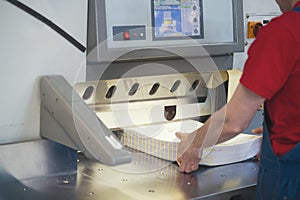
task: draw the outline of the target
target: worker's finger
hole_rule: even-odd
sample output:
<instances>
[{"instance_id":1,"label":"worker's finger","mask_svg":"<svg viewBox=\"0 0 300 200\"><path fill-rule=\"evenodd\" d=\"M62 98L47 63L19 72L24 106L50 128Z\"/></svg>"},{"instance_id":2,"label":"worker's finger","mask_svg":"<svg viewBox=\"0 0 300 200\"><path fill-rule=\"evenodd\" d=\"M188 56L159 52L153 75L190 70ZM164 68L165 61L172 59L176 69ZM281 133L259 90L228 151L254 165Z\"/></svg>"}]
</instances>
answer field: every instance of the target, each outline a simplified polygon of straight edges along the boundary
<instances>
[{"instance_id":1,"label":"worker's finger","mask_svg":"<svg viewBox=\"0 0 300 200\"><path fill-rule=\"evenodd\" d=\"M189 163L188 162L185 166L185 170L184 168L185 173L191 173L192 171L191 164Z\"/></svg>"},{"instance_id":2,"label":"worker's finger","mask_svg":"<svg viewBox=\"0 0 300 200\"><path fill-rule=\"evenodd\" d=\"M178 137L181 141L182 139L182 133L178 132L175 133L176 137Z\"/></svg>"},{"instance_id":3,"label":"worker's finger","mask_svg":"<svg viewBox=\"0 0 300 200\"><path fill-rule=\"evenodd\" d=\"M260 160L261 156L260 152L255 156L257 156L257 160Z\"/></svg>"},{"instance_id":4,"label":"worker's finger","mask_svg":"<svg viewBox=\"0 0 300 200\"><path fill-rule=\"evenodd\" d=\"M185 163L181 163L179 167L179 171L181 172L185 172Z\"/></svg>"},{"instance_id":5,"label":"worker's finger","mask_svg":"<svg viewBox=\"0 0 300 200\"><path fill-rule=\"evenodd\" d=\"M257 134L262 134L263 132L263 127L258 127L260 128L256 128L252 130L252 133Z\"/></svg>"},{"instance_id":6,"label":"worker's finger","mask_svg":"<svg viewBox=\"0 0 300 200\"><path fill-rule=\"evenodd\" d=\"M191 166L192 171L196 171L199 167L199 164L197 163L193 164Z\"/></svg>"}]
</instances>

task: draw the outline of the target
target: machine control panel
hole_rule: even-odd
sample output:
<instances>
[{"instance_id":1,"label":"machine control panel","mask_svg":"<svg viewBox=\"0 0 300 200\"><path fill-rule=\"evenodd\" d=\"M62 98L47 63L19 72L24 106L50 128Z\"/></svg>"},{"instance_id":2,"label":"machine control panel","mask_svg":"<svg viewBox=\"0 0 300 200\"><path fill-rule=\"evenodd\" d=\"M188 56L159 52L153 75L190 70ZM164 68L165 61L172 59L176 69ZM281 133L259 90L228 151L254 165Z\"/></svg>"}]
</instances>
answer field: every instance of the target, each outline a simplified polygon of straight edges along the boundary
<instances>
[{"instance_id":1,"label":"machine control panel","mask_svg":"<svg viewBox=\"0 0 300 200\"><path fill-rule=\"evenodd\" d=\"M146 29L145 25L130 26L124 25L126 26L113 26L113 40L116 41L134 40L145 40L146 38Z\"/></svg>"},{"instance_id":2,"label":"machine control panel","mask_svg":"<svg viewBox=\"0 0 300 200\"><path fill-rule=\"evenodd\" d=\"M163 47L177 45L182 45L184 46L193 44L226 43L234 42L233 17L233 5L232 0L202 0L152 0L148 1L144 0L111 0L105 2L105 9L107 14L105 26L107 38L107 47L111 49L125 48L158 47ZM223 30L228 30L225 35ZM220 7L214 7L217 3Z\"/></svg>"},{"instance_id":3,"label":"machine control panel","mask_svg":"<svg viewBox=\"0 0 300 200\"><path fill-rule=\"evenodd\" d=\"M248 13L250 14L246 14L246 21L247 25L246 30L246 42L250 44L252 43L259 33L262 28L266 25L274 18L280 15L280 13L266 13L262 14Z\"/></svg>"},{"instance_id":4,"label":"machine control panel","mask_svg":"<svg viewBox=\"0 0 300 200\"><path fill-rule=\"evenodd\" d=\"M96 29L92 29L88 32L94 37L89 37L90 51L96 48L94 57L89 57L89 62L93 63L104 62L102 63L118 60L128 60L137 59L139 60L174 57L175 54L179 57L202 57L208 54L216 55L242 51L244 47L244 42L243 23L240 19L242 16L242 4L240 0L121 0L91 0L95 3L89 7L94 10L94 14L90 14L90 27L95 25ZM204 46L206 51L202 51Z\"/></svg>"}]
</instances>

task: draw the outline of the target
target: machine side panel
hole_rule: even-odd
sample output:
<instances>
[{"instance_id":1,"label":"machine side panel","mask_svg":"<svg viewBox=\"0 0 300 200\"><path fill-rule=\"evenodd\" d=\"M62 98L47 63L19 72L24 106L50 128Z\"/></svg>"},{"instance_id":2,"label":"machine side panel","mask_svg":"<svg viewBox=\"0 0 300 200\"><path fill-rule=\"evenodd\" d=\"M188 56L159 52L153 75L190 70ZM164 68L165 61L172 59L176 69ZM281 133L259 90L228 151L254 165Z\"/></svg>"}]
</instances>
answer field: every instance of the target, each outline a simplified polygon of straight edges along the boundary
<instances>
[{"instance_id":1,"label":"machine side panel","mask_svg":"<svg viewBox=\"0 0 300 200\"><path fill-rule=\"evenodd\" d=\"M74 140L73 142L72 139L66 132L58 123L49 113L44 107L41 107L41 134L44 138L48 138L57 142L65 144L67 146L72 148L73 149L78 150L78 147L74 144Z\"/></svg>"},{"instance_id":2,"label":"machine side panel","mask_svg":"<svg viewBox=\"0 0 300 200\"><path fill-rule=\"evenodd\" d=\"M51 130L46 130L47 135L43 135L44 131L43 129L41 130L42 136L49 138L54 140L58 138L58 142L71 147L76 147L76 149L82 151L88 158L99 161L104 164L113 165L131 161L131 154L123 149L122 145L118 141L111 131L100 121L92 110L88 106L78 95L62 76L47 76L41 78L41 83L42 105L52 117L64 131L63 134L68 134L61 137L57 134L55 129ZM70 141L74 143L70 146Z\"/></svg>"}]
</instances>

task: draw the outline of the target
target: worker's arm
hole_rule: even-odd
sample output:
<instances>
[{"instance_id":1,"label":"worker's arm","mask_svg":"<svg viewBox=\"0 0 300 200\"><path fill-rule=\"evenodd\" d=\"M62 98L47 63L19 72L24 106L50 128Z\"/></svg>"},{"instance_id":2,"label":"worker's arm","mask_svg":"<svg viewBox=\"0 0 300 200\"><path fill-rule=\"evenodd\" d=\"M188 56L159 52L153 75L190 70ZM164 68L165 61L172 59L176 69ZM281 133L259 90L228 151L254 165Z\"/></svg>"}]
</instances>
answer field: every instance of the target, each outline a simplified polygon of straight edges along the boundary
<instances>
[{"instance_id":1,"label":"worker's arm","mask_svg":"<svg viewBox=\"0 0 300 200\"><path fill-rule=\"evenodd\" d=\"M200 161L201 153L202 149L228 140L232 138L247 128L258 108L262 105L265 100L264 98L256 94L245 87L243 85L239 84L233 96L229 102L218 111L211 116L205 123L202 127L190 134L176 133L177 137L181 140L178 150L178 164L180 165L179 169L181 172L185 172L189 173L194 170L198 169L198 165Z\"/></svg>"}]
</instances>

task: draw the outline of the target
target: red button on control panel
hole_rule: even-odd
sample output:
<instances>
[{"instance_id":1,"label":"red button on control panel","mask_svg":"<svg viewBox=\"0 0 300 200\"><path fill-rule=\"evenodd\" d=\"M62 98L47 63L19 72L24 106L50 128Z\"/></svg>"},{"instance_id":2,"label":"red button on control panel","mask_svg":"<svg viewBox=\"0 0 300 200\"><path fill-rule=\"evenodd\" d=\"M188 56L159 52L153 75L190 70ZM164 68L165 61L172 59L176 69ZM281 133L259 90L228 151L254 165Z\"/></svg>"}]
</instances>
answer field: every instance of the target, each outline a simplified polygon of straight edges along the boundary
<instances>
[{"instance_id":1,"label":"red button on control panel","mask_svg":"<svg viewBox=\"0 0 300 200\"><path fill-rule=\"evenodd\" d=\"M130 38L130 32L129 31L125 31L124 33L123 31L123 39L125 40L129 40Z\"/></svg>"}]
</instances>

